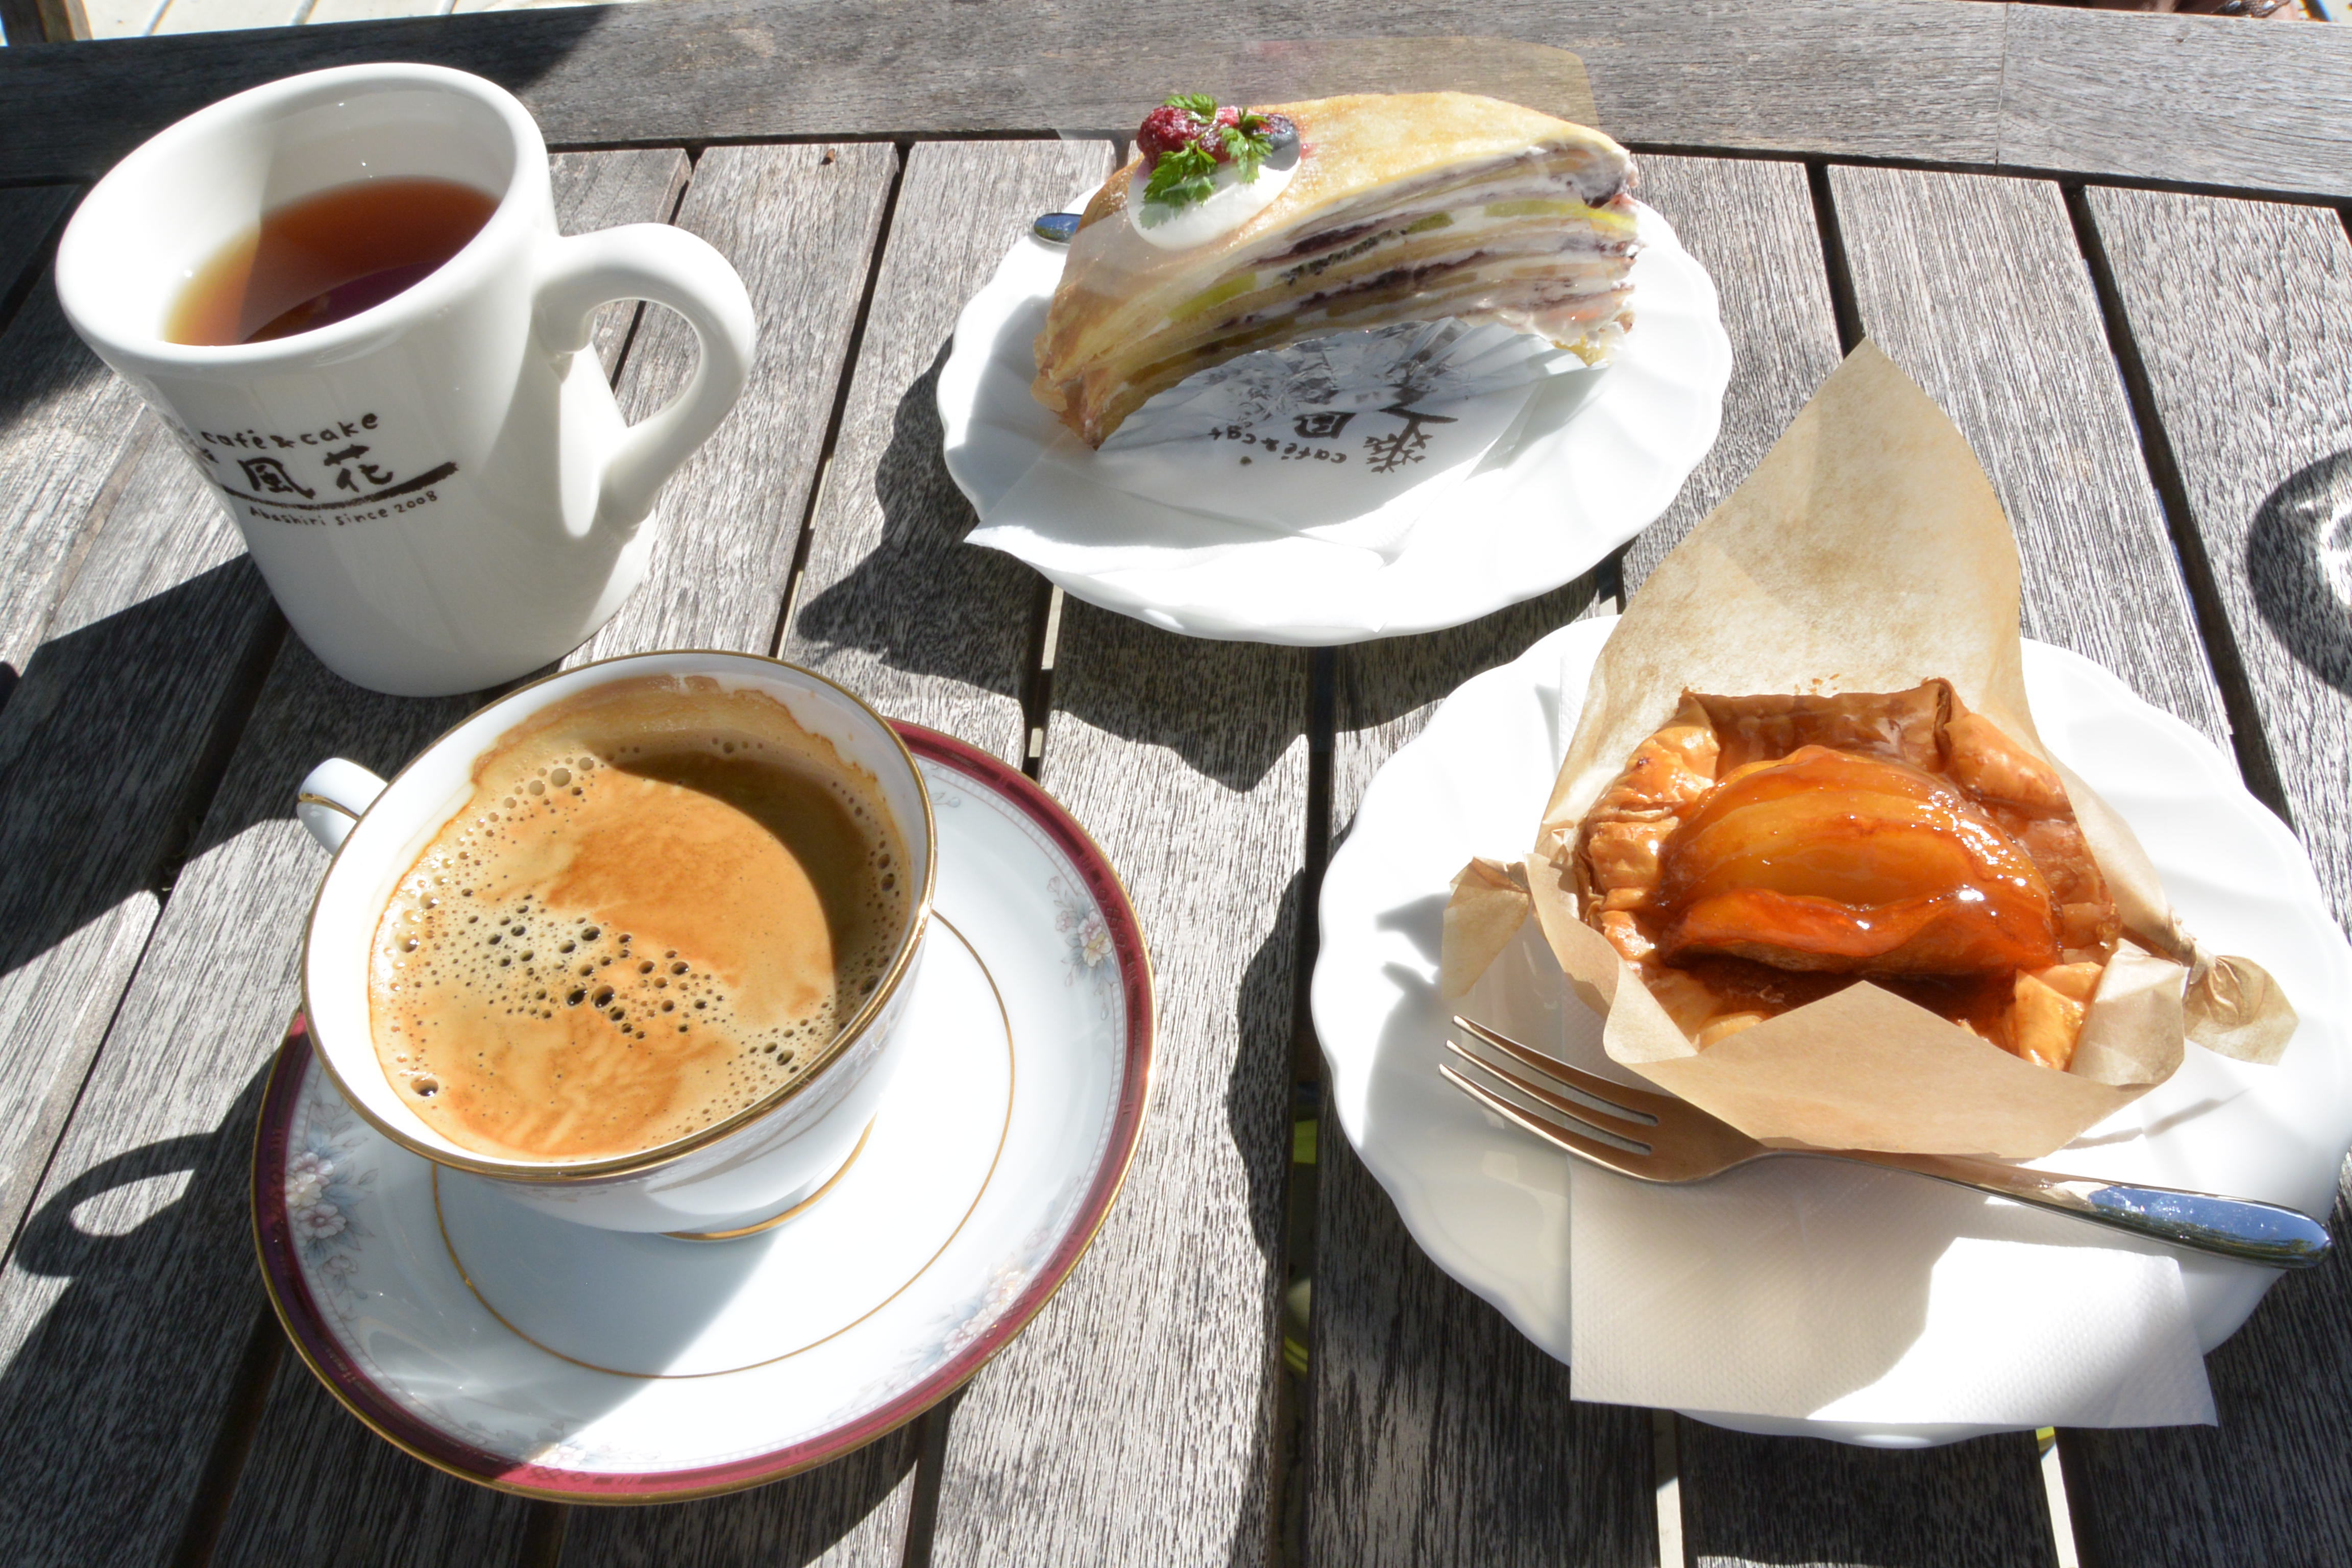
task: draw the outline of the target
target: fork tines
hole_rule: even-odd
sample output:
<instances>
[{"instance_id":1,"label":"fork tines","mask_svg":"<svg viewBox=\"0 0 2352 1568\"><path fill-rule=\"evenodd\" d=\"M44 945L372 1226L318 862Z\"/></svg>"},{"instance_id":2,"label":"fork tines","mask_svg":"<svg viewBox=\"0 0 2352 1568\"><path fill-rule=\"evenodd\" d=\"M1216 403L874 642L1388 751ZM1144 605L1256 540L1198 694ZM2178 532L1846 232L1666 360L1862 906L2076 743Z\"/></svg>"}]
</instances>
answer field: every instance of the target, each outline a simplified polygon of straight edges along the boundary
<instances>
[{"instance_id":1,"label":"fork tines","mask_svg":"<svg viewBox=\"0 0 2352 1568\"><path fill-rule=\"evenodd\" d=\"M1651 1145L1645 1136L1659 1120L1655 1113L1630 1102L1654 1098L1585 1072L1526 1047L1471 1020L1456 1016L1453 1023L1466 1036L1512 1059L1517 1067L1503 1066L1448 1037L1445 1048L1480 1076L1466 1074L1451 1062L1440 1063L1441 1074L1480 1104L1572 1154L1629 1175L1654 1180ZM1488 1078L1536 1103L1533 1107L1507 1097L1480 1079Z\"/></svg>"}]
</instances>

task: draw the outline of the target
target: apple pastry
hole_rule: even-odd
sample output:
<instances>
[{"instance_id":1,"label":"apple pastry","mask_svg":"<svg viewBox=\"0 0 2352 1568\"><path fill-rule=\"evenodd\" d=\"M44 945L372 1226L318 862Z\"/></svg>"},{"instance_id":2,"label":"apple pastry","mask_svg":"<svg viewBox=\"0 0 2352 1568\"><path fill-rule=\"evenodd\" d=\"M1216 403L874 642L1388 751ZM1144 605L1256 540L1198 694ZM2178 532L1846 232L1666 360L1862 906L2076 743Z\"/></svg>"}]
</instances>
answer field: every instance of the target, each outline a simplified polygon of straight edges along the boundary
<instances>
[{"instance_id":1,"label":"apple pastry","mask_svg":"<svg viewBox=\"0 0 2352 1568\"><path fill-rule=\"evenodd\" d=\"M2068 1067L2090 1003L2122 933L2122 921L2055 771L1934 679L1904 692L1728 697L1685 692L1673 719L1642 742L1583 821L1572 866L1584 917L1635 970L1670 1016L1699 1047L1867 978L2024 1058L2061 1071Z\"/></svg>"}]
</instances>

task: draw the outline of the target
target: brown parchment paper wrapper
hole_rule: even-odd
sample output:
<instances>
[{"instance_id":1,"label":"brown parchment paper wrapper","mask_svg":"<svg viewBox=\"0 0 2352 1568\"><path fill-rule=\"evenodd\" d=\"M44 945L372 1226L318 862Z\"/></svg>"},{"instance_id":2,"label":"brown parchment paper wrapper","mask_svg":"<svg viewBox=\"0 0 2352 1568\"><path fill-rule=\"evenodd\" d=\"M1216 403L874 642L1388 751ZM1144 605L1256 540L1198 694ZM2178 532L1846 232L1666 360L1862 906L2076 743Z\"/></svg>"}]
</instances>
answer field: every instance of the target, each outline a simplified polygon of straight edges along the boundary
<instances>
[{"instance_id":1,"label":"brown parchment paper wrapper","mask_svg":"<svg viewBox=\"0 0 2352 1568\"><path fill-rule=\"evenodd\" d=\"M1864 342L1827 382L1748 479L1652 572L1603 647L1532 853L1519 865L1475 861L1457 877L1444 920L1441 984L1448 997L1465 993L1532 911L1574 989L1605 1017L1602 1046L1611 1058L1769 1144L2032 1158L2049 1153L2173 1074L2188 1039L2241 1060L2273 1062L2293 1033L2295 1016L2273 980L2250 960L2208 955L2181 927L2141 846L2112 809L2042 747L2022 685L2017 546L1996 496L1963 437L1934 403L1874 346ZM1571 859L1583 818L1639 743L1671 717L1685 689L1724 694L1906 690L1937 676L1949 680L1961 700L2057 768L2129 936L2104 973L2068 1072L2025 1061L1867 981L1737 1033L1699 1052L1602 936L1580 920Z\"/></svg>"}]
</instances>

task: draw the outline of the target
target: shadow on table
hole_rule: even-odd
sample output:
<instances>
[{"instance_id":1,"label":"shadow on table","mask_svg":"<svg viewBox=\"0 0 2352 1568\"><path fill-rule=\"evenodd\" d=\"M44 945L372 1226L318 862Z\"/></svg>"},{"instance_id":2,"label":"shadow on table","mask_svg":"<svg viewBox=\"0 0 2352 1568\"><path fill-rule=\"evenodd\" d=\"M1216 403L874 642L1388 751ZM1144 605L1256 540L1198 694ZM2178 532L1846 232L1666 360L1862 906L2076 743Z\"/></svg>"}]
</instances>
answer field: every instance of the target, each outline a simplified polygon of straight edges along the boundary
<instances>
[{"instance_id":1,"label":"shadow on table","mask_svg":"<svg viewBox=\"0 0 2352 1568\"><path fill-rule=\"evenodd\" d=\"M256 571L240 557L39 645L0 711L0 973L13 972L131 896L164 886L178 858L205 847L190 837L280 624ZM215 843L250 825L242 819L213 825ZM290 813L290 794L272 815Z\"/></svg>"},{"instance_id":2,"label":"shadow on table","mask_svg":"<svg viewBox=\"0 0 2352 1568\"><path fill-rule=\"evenodd\" d=\"M1292 1163L1291 1088L1299 1054L1297 1000L1313 955L1303 937L1302 907L1307 874L1294 874L1280 895L1273 925L1244 969L1235 1002L1239 1045L1226 1091L1227 1121L1235 1149L1240 1152L1249 1184L1249 1218L1257 1248L1278 1276L1283 1266L1286 1247L1285 1226Z\"/></svg>"},{"instance_id":3,"label":"shadow on table","mask_svg":"<svg viewBox=\"0 0 2352 1568\"><path fill-rule=\"evenodd\" d=\"M0 1379L0 1441L13 1456L8 1507L0 1512L0 1562L121 1561L99 1552L110 1542L126 1557L184 1527L173 1510L189 1499L170 1476L125 1507L93 1510L90 1477L117 1448L158 1458L155 1424L180 1425L174 1442L194 1468L212 1447L245 1342L263 1305L247 1220L254 1128L268 1069L249 1081L214 1131L163 1139L99 1163L58 1187L27 1221L16 1253L21 1270L58 1290ZM341 1410L320 1405L332 1430L322 1435L299 1419L309 1400L274 1399L244 1468L209 1477L225 1489L250 1480L262 1489L197 1501L229 1512L237 1561L308 1559L326 1531L338 1542L337 1562L397 1557L414 1530L466 1521L442 1519L417 1491L450 1484L380 1443ZM915 1435L897 1433L814 1472L746 1494L657 1509L579 1510L569 1532L612 1548L590 1559L797 1564L815 1561L888 1500L914 1464ZM277 1378L310 1380L299 1358L279 1358ZM413 1504L422 1514L404 1522L399 1510Z\"/></svg>"},{"instance_id":4,"label":"shadow on table","mask_svg":"<svg viewBox=\"0 0 2352 1568\"><path fill-rule=\"evenodd\" d=\"M186 35L171 39L167 66L137 49L74 48L27 60L11 82L12 90L36 94L52 114L23 114L14 129L23 143L12 149L11 165L39 176L95 179L155 132L223 97L293 74L340 65L390 61L442 65L482 75L517 93L539 114L548 141L558 145L594 130L570 103L544 99L534 88L615 16L611 7L594 6L353 21L313 28L283 27Z\"/></svg>"},{"instance_id":5,"label":"shadow on table","mask_svg":"<svg viewBox=\"0 0 2352 1568\"><path fill-rule=\"evenodd\" d=\"M184 867L261 823L292 816L295 787L313 763L342 753L389 777L431 738L481 702L481 695L425 700L385 697L341 681L288 634L251 563L241 555L39 645L0 715L0 976L31 963L129 898L168 889Z\"/></svg>"},{"instance_id":6,"label":"shadow on table","mask_svg":"<svg viewBox=\"0 0 2352 1568\"><path fill-rule=\"evenodd\" d=\"M1444 700L1475 675L1513 661L1543 637L1580 618L1594 607L1597 577L1591 571L1565 584L1455 627L1348 646L1339 650L1334 674L1339 685L1335 719L1341 731L1367 731Z\"/></svg>"},{"instance_id":7,"label":"shadow on table","mask_svg":"<svg viewBox=\"0 0 2352 1568\"><path fill-rule=\"evenodd\" d=\"M222 1401L191 1399L192 1389L218 1380L223 1395L261 1300L246 1217L250 1137L267 1074L256 1074L215 1131L165 1139L99 1163L64 1184L27 1219L16 1252L24 1280L17 1307L41 1316L0 1377L0 1446L12 1455L8 1508L0 1511L0 1559L12 1563L121 1560L100 1553L110 1539L127 1555L181 1528L178 1517L156 1517L185 1497L183 1489L147 1474L173 1446L201 1455L210 1444ZM102 1505L92 1500L93 1478L126 1462L139 1464L143 1479ZM43 1293L45 1285L58 1292L42 1307L22 1299ZM159 1434L199 1412L186 1431Z\"/></svg>"},{"instance_id":8,"label":"shadow on table","mask_svg":"<svg viewBox=\"0 0 2352 1568\"><path fill-rule=\"evenodd\" d=\"M854 568L805 602L794 618L793 639L866 649L891 668L1021 700L1034 657L1032 639L1041 586L1034 571L1010 555L962 543L978 519L946 470L935 387L948 352L945 346L901 398L871 482L883 520L883 537ZM1065 615L1060 646L1065 665L1086 664L1086 677L1055 684L1055 708L1123 738L1171 747L1196 770L1232 787L1247 789L1279 758L1297 733L1272 734L1266 725L1218 722L1214 703L1255 702L1268 686L1294 679L1304 693L1304 658L1297 650L1184 637L1073 605ZM822 659L822 654L788 645L786 658Z\"/></svg>"},{"instance_id":9,"label":"shadow on table","mask_svg":"<svg viewBox=\"0 0 2352 1568\"><path fill-rule=\"evenodd\" d=\"M2275 489L2255 514L2247 540L2245 563L2255 605L2294 658L2338 691L2352 694L2352 451L2338 451L2302 468Z\"/></svg>"},{"instance_id":10,"label":"shadow on table","mask_svg":"<svg viewBox=\"0 0 2352 1568\"><path fill-rule=\"evenodd\" d=\"M1033 571L1008 555L961 544L977 519L945 468L935 386L948 351L943 345L929 370L916 380L896 406L890 437L877 461L870 486L882 520L882 537L848 571L807 599L796 611L784 657L823 664L823 644L858 648L908 674L941 679L1020 701L1033 658L1031 643L1039 584ZM828 507L818 526L837 528L857 502ZM813 544L812 571L823 572L832 541L821 535Z\"/></svg>"}]
</instances>

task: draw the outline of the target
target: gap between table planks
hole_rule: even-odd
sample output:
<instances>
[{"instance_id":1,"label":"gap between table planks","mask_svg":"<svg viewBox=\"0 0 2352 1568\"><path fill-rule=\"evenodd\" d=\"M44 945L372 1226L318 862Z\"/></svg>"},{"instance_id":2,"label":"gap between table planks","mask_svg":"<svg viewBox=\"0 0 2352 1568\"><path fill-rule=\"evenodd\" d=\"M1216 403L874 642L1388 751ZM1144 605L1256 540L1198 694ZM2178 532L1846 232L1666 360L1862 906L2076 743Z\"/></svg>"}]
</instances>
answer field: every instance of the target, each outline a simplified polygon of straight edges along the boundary
<instances>
[{"instance_id":1,"label":"gap between table planks","mask_svg":"<svg viewBox=\"0 0 2352 1568\"><path fill-rule=\"evenodd\" d=\"M950 731L1017 763L1024 727L1020 695L1036 655L1029 636L1034 578L958 544L971 515L943 470L934 402L932 365L961 305L1039 210L1049 210L1108 165L1101 144L993 142L975 145L919 143L909 150L814 510L794 611L784 625L781 655L842 681L887 713ZM801 1478L732 1498L654 1510L573 1510L562 1557L564 1568L613 1563L897 1565L908 1550L916 1427ZM845 1529L879 1448L892 1453L887 1517ZM911 584L953 584L951 604ZM924 1423L949 1420L939 1408Z\"/></svg>"},{"instance_id":2,"label":"gap between table planks","mask_svg":"<svg viewBox=\"0 0 2352 1568\"><path fill-rule=\"evenodd\" d=\"M2029 634L2074 647L2116 671L2144 695L2214 735L2221 733L2220 697L2196 647L2195 626L2092 288L2056 186L2044 182L1832 166L1825 180L1832 282L1847 293L1848 316L1919 381L1962 428L1985 467L2018 533L2025 572L2024 625ZM1917 1454L1876 1453L1820 1443L1752 1437L1687 1421L1679 1426L1686 1541L1695 1555L1737 1562L1929 1562L1993 1565L2054 1560L2051 1527L2032 1438L2011 1434ZM2107 618L2120 602L2126 626Z\"/></svg>"},{"instance_id":3,"label":"gap between table planks","mask_svg":"<svg viewBox=\"0 0 2352 1568\"><path fill-rule=\"evenodd\" d=\"M761 346L742 403L665 491L650 577L611 624L565 663L660 647L713 647L767 652L811 487L816 452L829 422L898 162L890 147L718 148L700 158L676 221L717 245L744 278L761 324ZM903 1531L914 1449L910 1432L887 1436L855 1459L754 1493L649 1511L572 1513L560 1531L563 1562L712 1561L772 1551L818 1552L838 1565L895 1561ZM320 1462L290 1429L276 1439L289 1459L278 1475L250 1469L244 1491L255 1511L332 1529L338 1508L337 1465ZM381 1489L446 1496L445 1508L494 1517L508 1542L516 1539L524 1506L425 1472L344 1419L331 1428L335 1441L383 1477ZM625 410L639 417L677 394L693 367L693 337L679 321L649 315L633 342L619 385ZM285 1561L278 1531L257 1530L248 1537L230 1536L229 1562ZM380 1543L392 1561L435 1562L438 1543L420 1538ZM278 1373L311 1406L324 1403L307 1373L290 1364ZM277 1436L265 1417L257 1449Z\"/></svg>"},{"instance_id":4,"label":"gap between table planks","mask_svg":"<svg viewBox=\"0 0 2352 1568\"><path fill-rule=\"evenodd\" d=\"M140 416L148 436L123 461L128 469L109 509L90 521L98 541L68 600L94 596L113 614L74 637L54 632L27 671L26 696L55 687L55 695L0 710L0 734L42 721L23 749L67 784L77 763L92 791L145 781L148 795L184 792L176 811L131 798L78 847L86 858L49 890L99 902L113 893L99 874L116 863L160 875L151 862L188 853L190 834L219 774L224 754L278 640L279 623L217 504L151 416ZM235 1136L209 1141L195 1137L121 1152L28 1230L25 1249L37 1270L72 1275L82 1296L113 1295L130 1258L108 1258L112 1247L154 1247L173 1224L172 1175L194 1163L233 1191L242 1142ZM31 1329L20 1289L10 1289L1 1307L15 1342L0 1420L16 1428L78 1402L49 1391L55 1408L43 1409L42 1394L57 1374L89 1376L92 1368L74 1365L80 1347L58 1344L61 1367L40 1364L60 1325ZM104 1453L110 1436L125 1440L142 1476L165 1468L145 1450L168 1442L178 1463L203 1455L213 1413L194 1394L185 1422L100 1436L89 1447ZM238 1245L210 1265L235 1285L221 1365L200 1386L218 1388L251 1324L251 1261L240 1225L232 1235ZM19 1518L76 1556L75 1530L79 1504L35 1485L19 1493ZM58 994L89 994L110 1014L128 974L58 971L73 955L69 947L44 954L44 984ZM610 169L663 162L663 153L635 153L594 160L559 160L559 186L575 215L603 222L595 194L572 176L589 167ZM146 937L163 883L142 888L114 913ZM115 1194L94 1207L129 1213L67 1213L74 1198L94 1197L144 1177L166 1192ZM275 801L257 802L255 817L213 817L214 838L286 808ZM181 1521L162 1522L185 1481L146 1518L166 1550ZM76 1231L111 1217L124 1234L113 1240ZM630 216L663 216L667 203L658 190L650 195ZM116 1333L169 1332L157 1322L123 1322ZM84 727L111 746L88 756ZM209 737L195 721L212 709L222 712ZM609 359L620 342L609 326L599 336ZM79 1070L65 1074L57 1099L79 1083ZM30 1285L21 1261L8 1285ZM152 1391L112 1391L139 1401ZM109 1108L85 1104L102 1122ZM180 1413L164 1398L162 1414ZM43 1445L52 1454L73 1445Z\"/></svg>"},{"instance_id":5,"label":"gap between table planks","mask_svg":"<svg viewBox=\"0 0 2352 1568\"><path fill-rule=\"evenodd\" d=\"M1319 1563L1644 1563L1655 1561L1651 1420L1644 1411L1570 1402L1572 1375L1421 1253L1327 1110L1319 1139L1320 1221L1315 1258L1307 1520L1310 1560ZM1721 437L1666 514L1631 545L1622 567L1630 585L1743 477L1841 358L1804 171L1790 163L1649 156L1642 158L1643 191L1716 279L1734 353ZM1424 726L1438 702L1476 671L1507 662L1566 621L1618 607L1586 580L1455 630L1339 650L1332 833L1343 834L1373 773Z\"/></svg>"},{"instance_id":6,"label":"gap between table planks","mask_svg":"<svg viewBox=\"0 0 2352 1568\"><path fill-rule=\"evenodd\" d=\"M1756 1479L1768 1479L1778 1486L1785 1486L1785 1477L1778 1477L1778 1474L1770 1474L1774 1468L1769 1465L1748 1465L1748 1469L1755 1469L1755 1471L1759 1471L1759 1476ZM347 1426L352 1424L346 1420L330 1407L330 1411L324 1411L327 1415L336 1418L336 1420L343 1420L343 1424ZM1701 1502L1696 1502L1694 1505L1694 1514L1702 1514L1706 1510L1706 1505ZM1696 1486L1696 1477L1689 1481L1686 1481L1686 1495L1689 1495L1689 1490L1691 1490L1691 1486ZM1980 439L1975 430L1971 430L1971 439ZM303 1383L308 1383L308 1377L306 1377L306 1373L296 1373L303 1378ZM176 454L163 454L163 456L172 456L172 461L180 461L176 458ZM1870 322L1874 329L1879 329L1879 331L1885 331L1876 322ZM1644 538L1644 548L1652 542L1648 538ZM1696 242L1696 237L1694 237L1694 249L1698 249L1698 242ZM681 1514L685 1514L685 1511L691 1511L691 1510L677 1510ZM774 1488L774 1490L788 1490L788 1488ZM2103 193L2094 193L2094 197L2098 197L2098 195L2103 195ZM286 1369L290 1373L294 1373L294 1368L289 1367ZM1919 370L1915 367L1911 367L1915 370L1915 374L1919 374ZM1663 163L1663 160L1654 160L1654 163ZM1988 456L1988 468L1990 468L1990 456ZM1773 426L1773 433L1776 433L1776 426ZM1686 1462L1686 1469L1689 1469L1689 1462ZM1980 451L1983 451L1983 445L1980 445ZM1747 460L1752 462L1752 456ZM817 558L812 555L812 562ZM1727 428L1727 437L1728 437L1728 428ZM1700 254L1706 254L1706 251L1700 251ZM1765 438L1769 443L1769 435ZM1746 468L1744 462L1740 468ZM240 1255L240 1262L245 1262L242 1258ZM1695 1539L1693 1544L1698 1544ZM863 357L861 357L861 364L863 364ZM1842 172L1843 177L1846 172ZM2074 1441L2074 1438L2070 1438L2070 1441ZM1750 1455L1750 1458L1755 1458L1755 1455ZM569 1561L569 1554L567 1554L567 1561ZM1456 677L1456 682L1458 682L1458 677ZM1848 227L1851 228L1851 223ZM1851 245L1851 239L1848 244ZM1548 630L1547 626L1544 630ZM1515 651L1514 647L1511 651ZM1424 1264L1422 1268L1425 1268ZM319 1399L322 1399L321 1395Z\"/></svg>"},{"instance_id":7,"label":"gap between table planks","mask_svg":"<svg viewBox=\"0 0 2352 1568\"><path fill-rule=\"evenodd\" d=\"M2189 541L2190 578L2219 643L2251 785L2299 830L2338 921L2352 920L2352 848L2347 847L2346 790L2352 760L2352 654L2343 570L2352 417L2352 248L2337 214L2264 204L2095 188L2084 194L2100 268L2126 328L2126 363L2156 439L2157 469ZM2208 1358L2221 1423L2217 1428L2062 1434L2070 1501L2093 1563L2336 1563L2352 1557L2352 1479L2334 1462L2352 1416L2352 1264L2337 1256L2312 1272L2283 1279L2240 1332ZM2339 1197L2331 1224L2339 1238L2352 1233L2352 1209Z\"/></svg>"},{"instance_id":8,"label":"gap between table planks","mask_svg":"<svg viewBox=\"0 0 2352 1568\"><path fill-rule=\"evenodd\" d=\"M261 1068L292 1003L300 917L323 862L285 815L292 784L312 760L340 751L388 773L471 701L404 702L365 695L327 676L294 640L286 640L199 835L200 849L182 873L47 1179L47 1195L0 1287L0 1324L14 1350L0 1420L20 1430L38 1421L40 1442L11 1445L53 1462L19 1468L14 1516L4 1523L16 1561L135 1561L169 1552L258 1300L245 1230L242 1167ZM838 300L836 330L772 342L783 395L817 400L812 422L820 431L865 273L866 249L819 220L786 273L788 286ZM810 217L861 209L870 241L895 154L877 147L819 174L820 148L736 151L720 159L806 166ZM79 1485L93 1467L141 1477L131 1500ZM360 1468L406 1462L345 1421L339 1428L361 1444ZM194 1168L181 1194L140 1190L135 1178ZM763 647L774 595L745 639ZM488 1496L432 1479L474 1508ZM348 1508L339 1496L320 1495L321 1507ZM659 194L641 216L660 216Z\"/></svg>"},{"instance_id":9,"label":"gap between table planks","mask_svg":"<svg viewBox=\"0 0 2352 1568\"><path fill-rule=\"evenodd\" d=\"M1098 8L977 8L950 0L730 0L705 4L389 21L0 51L0 98L19 114L0 123L0 180L94 176L152 130L229 91L296 70L369 59L424 59L478 71L520 90L558 145L830 136L963 135L1124 126L1174 83L1247 79L1248 41L1390 34L1518 37L1581 52L1591 68L1600 121L1622 139L1654 150L1720 150L2055 170L2133 180L2352 195L2352 163L2343 152L2352 103L2344 85L2352 40L2327 27L2246 27L2231 18L2055 13L2027 5L1948 5L1937 0L1889 0L1859 8L1832 0L1719 0L1703 9L1625 7L1599 0L1466 0L1387 18L1338 0L1248 0L1118 15L1115 38Z\"/></svg>"}]
</instances>

